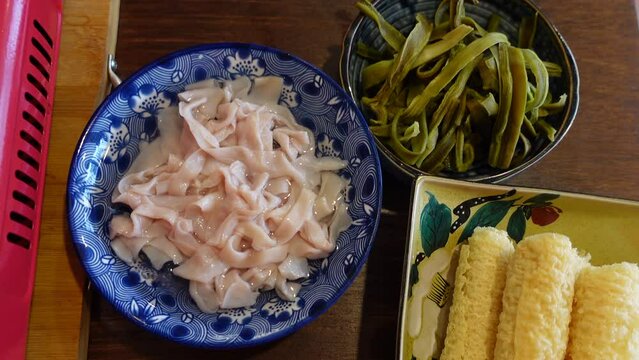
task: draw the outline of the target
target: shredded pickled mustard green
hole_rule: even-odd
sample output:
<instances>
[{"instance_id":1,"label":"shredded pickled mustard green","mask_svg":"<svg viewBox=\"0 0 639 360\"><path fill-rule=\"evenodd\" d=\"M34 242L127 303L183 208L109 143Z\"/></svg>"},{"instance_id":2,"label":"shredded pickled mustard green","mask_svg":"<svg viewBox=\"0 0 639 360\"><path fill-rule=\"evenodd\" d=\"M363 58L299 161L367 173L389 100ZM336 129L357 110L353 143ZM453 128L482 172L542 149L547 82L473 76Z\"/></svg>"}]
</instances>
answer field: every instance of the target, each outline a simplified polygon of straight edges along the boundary
<instances>
[{"instance_id":1,"label":"shredded pickled mustard green","mask_svg":"<svg viewBox=\"0 0 639 360\"><path fill-rule=\"evenodd\" d=\"M501 169L507 169L523 162L532 151L538 137L554 140L556 130L546 118L563 110L568 97L564 94L554 101L550 92L550 78L562 76L562 68L557 64L541 60L533 50L538 18L537 14L521 20L516 48L504 34L499 32L502 20L497 14L492 15L485 29L466 14L464 0L443 0L436 9L432 22L423 14L416 15L416 24L407 37L381 16L369 0L360 0L356 5L363 13L374 21L387 45L385 49L379 50L362 43L357 43L357 53L370 63L362 69L361 79L363 94L361 101L367 112L371 131L405 163L431 173L442 171L465 172L478 165L485 164Z\"/></svg>"},{"instance_id":2,"label":"shredded pickled mustard green","mask_svg":"<svg viewBox=\"0 0 639 360\"><path fill-rule=\"evenodd\" d=\"M384 39L393 50L398 51L400 50L405 40L404 35L392 25L386 21L369 0L363 0L356 3L356 7L375 22L378 27L381 34Z\"/></svg>"}]
</instances>

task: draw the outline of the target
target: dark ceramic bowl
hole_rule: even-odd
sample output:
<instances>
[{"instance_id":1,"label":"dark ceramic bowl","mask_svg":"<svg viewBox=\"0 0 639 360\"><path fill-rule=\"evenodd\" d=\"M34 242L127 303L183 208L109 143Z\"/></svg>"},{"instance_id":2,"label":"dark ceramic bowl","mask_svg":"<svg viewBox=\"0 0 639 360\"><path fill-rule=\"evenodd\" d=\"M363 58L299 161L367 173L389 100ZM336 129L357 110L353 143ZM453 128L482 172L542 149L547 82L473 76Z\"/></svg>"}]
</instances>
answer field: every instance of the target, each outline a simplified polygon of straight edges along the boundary
<instances>
[{"instance_id":1,"label":"dark ceramic bowl","mask_svg":"<svg viewBox=\"0 0 639 360\"><path fill-rule=\"evenodd\" d=\"M558 130L552 143L540 136L533 142L531 151L527 158L519 165L507 170L496 169L484 164L478 164L465 173L443 172L435 175L472 181L496 183L520 173L537 162L557 146L567 133L576 115L579 101L579 77L576 62L566 42L549 20L531 0L480 0L478 5L466 3L466 14L484 28L492 14L497 13L501 18L499 31L507 35L512 44L517 44L518 30L521 19L539 13L537 30L533 45L533 49L542 60L560 64L563 70L561 77L550 78L550 92L555 98L564 93L568 96L563 112L546 118ZM373 21L361 15L351 24L345 37L340 62L340 74L342 85L353 98L366 116L366 112L361 103L361 71L369 62L355 52L358 40L378 50L383 50L386 45ZM415 24L415 14L422 12L432 19L441 0L379 0L373 4L388 22L394 25L404 34L408 34ZM404 163L386 146L379 139L375 138L385 168L401 179L410 181L428 173L413 166Z\"/></svg>"}]
</instances>

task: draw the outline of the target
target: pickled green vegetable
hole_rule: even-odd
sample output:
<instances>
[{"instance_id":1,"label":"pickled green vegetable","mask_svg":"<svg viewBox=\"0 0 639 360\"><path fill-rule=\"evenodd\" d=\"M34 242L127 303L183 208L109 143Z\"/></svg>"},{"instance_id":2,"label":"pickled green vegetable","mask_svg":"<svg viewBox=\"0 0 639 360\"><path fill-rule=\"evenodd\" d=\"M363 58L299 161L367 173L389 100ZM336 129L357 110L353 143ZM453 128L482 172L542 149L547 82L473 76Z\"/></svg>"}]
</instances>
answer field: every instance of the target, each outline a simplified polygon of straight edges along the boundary
<instances>
[{"instance_id":1,"label":"pickled green vegetable","mask_svg":"<svg viewBox=\"0 0 639 360\"><path fill-rule=\"evenodd\" d=\"M566 94L562 94L557 102L553 103L547 103L543 105L540 109L539 116L543 117L560 112L564 107L567 99L567 95Z\"/></svg>"},{"instance_id":2,"label":"pickled green vegetable","mask_svg":"<svg viewBox=\"0 0 639 360\"><path fill-rule=\"evenodd\" d=\"M503 169L508 169L511 165L512 159L515 153L515 148L520 136L521 130L525 115L526 105L526 95L528 83L524 57L521 49L513 47L508 48L510 70L513 81L511 104L506 128L501 139L502 144L498 160L495 167Z\"/></svg>"},{"instance_id":3,"label":"pickled green vegetable","mask_svg":"<svg viewBox=\"0 0 639 360\"><path fill-rule=\"evenodd\" d=\"M534 126L534 123L527 117L525 117L524 120L522 131L523 132L528 136L535 138L538 134Z\"/></svg>"},{"instance_id":4,"label":"pickled green vegetable","mask_svg":"<svg viewBox=\"0 0 639 360\"><path fill-rule=\"evenodd\" d=\"M543 63L546 68L548 73L550 77L560 77L562 74L562 68L557 64L550 62L548 62L544 61Z\"/></svg>"},{"instance_id":5,"label":"pickled green vegetable","mask_svg":"<svg viewBox=\"0 0 639 360\"><path fill-rule=\"evenodd\" d=\"M452 49L456 45L460 43L465 37L473 31L473 29L466 25L460 25L460 26L447 33L438 41L427 45L422 51L415 61L414 67L420 66L436 58Z\"/></svg>"},{"instance_id":6,"label":"pickled green vegetable","mask_svg":"<svg viewBox=\"0 0 639 360\"><path fill-rule=\"evenodd\" d=\"M422 80L430 79L438 74L445 63L447 59L446 57L440 57L434 65L433 64L430 68L427 66L432 65L427 63L422 65L417 68L415 73L418 78Z\"/></svg>"},{"instance_id":7,"label":"pickled green vegetable","mask_svg":"<svg viewBox=\"0 0 639 360\"><path fill-rule=\"evenodd\" d=\"M539 131L543 132L550 141L554 141L556 132L556 129L546 122L546 121L542 119L535 123L535 125L539 130Z\"/></svg>"},{"instance_id":8,"label":"pickled green vegetable","mask_svg":"<svg viewBox=\"0 0 639 360\"><path fill-rule=\"evenodd\" d=\"M491 167L498 167L502 144L502 139L508 123L512 97L513 79L511 74L508 45L504 44L500 44L498 51L498 71L500 80L499 93L499 109L495 123L493 124L492 139L489 149L489 157L488 162Z\"/></svg>"},{"instance_id":9,"label":"pickled green vegetable","mask_svg":"<svg viewBox=\"0 0 639 360\"><path fill-rule=\"evenodd\" d=\"M371 47L359 40L356 45L356 51L358 55L370 61L375 61L375 62L383 60L385 57L385 53L377 50Z\"/></svg>"},{"instance_id":10,"label":"pickled green vegetable","mask_svg":"<svg viewBox=\"0 0 639 360\"><path fill-rule=\"evenodd\" d=\"M487 24L486 31L489 32L497 32L501 21L501 17L497 14L493 14L489 19L488 26Z\"/></svg>"},{"instance_id":11,"label":"pickled green vegetable","mask_svg":"<svg viewBox=\"0 0 639 360\"><path fill-rule=\"evenodd\" d=\"M499 106L494 97L492 93L489 94L483 98L474 98L467 102L467 106L471 116L471 118L477 121L481 121L489 118L497 114L499 110Z\"/></svg>"},{"instance_id":12,"label":"pickled green vegetable","mask_svg":"<svg viewBox=\"0 0 639 360\"><path fill-rule=\"evenodd\" d=\"M521 146L517 154L513 157L512 162L514 165L518 165L525 161L526 156L529 154L532 149L532 145L529 139L522 133L520 133L520 137L519 138Z\"/></svg>"},{"instance_id":13,"label":"pickled green vegetable","mask_svg":"<svg viewBox=\"0 0 639 360\"><path fill-rule=\"evenodd\" d=\"M464 0L450 0L449 11L449 19L452 19L451 30L461 25L462 20L465 16Z\"/></svg>"},{"instance_id":14,"label":"pickled green vegetable","mask_svg":"<svg viewBox=\"0 0 639 360\"><path fill-rule=\"evenodd\" d=\"M489 34L472 42L457 53L442 70L427 86L422 94L414 99L408 106L404 115L407 117L413 117L420 113L432 98L436 95L468 64L490 47L499 43L508 43L507 37L503 34L497 33L487 33Z\"/></svg>"},{"instance_id":15,"label":"pickled green vegetable","mask_svg":"<svg viewBox=\"0 0 639 360\"><path fill-rule=\"evenodd\" d=\"M562 68L555 63L544 61L530 48L534 43L537 24L537 14L522 21L519 28L518 47L512 46L506 35L498 32L501 19L497 14L492 15L485 29L465 13L464 0L445 0L440 3L431 22L422 14L417 15L413 29L405 36L383 18L368 0L360 0L356 6L377 25L387 45L380 51L363 44L357 44L357 53L370 62L362 71L362 103L368 116L371 131L405 163L431 173L442 171L465 172L484 164L501 169L507 169L524 162L533 150L532 144L540 137L553 141L557 132L548 116L562 112L568 97L564 94L554 100L550 90L551 78L562 76Z\"/></svg>"},{"instance_id":16,"label":"pickled green vegetable","mask_svg":"<svg viewBox=\"0 0 639 360\"><path fill-rule=\"evenodd\" d=\"M533 99L526 104L526 110L527 112L533 109L539 108L545 102L549 89L549 78L547 69L534 51L527 49L523 49L522 52L523 58L525 59L526 67L530 69L535 78L534 96Z\"/></svg>"},{"instance_id":17,"label":"pickled green vegetable","mask_svg":"<svg viewBox=\"0 0 639 360\"><path fill-rule=\"evenodd\" d=\"M482 82L482 90L498 90L499 87L498 82L497 66L496 64L495 57L491 56L487 57L480 62L478 66L479 74L481 78Z\"/></svg>"},{"instance_id":18,"label":"pickled green vegetable","mask_svg":"<svg viewBox=\"0 0 639 360\"><path fill-rule=\"evenodd\" d=\"M363 0L356 3L356 7L375 22L378 27L381 34L384 39L394 51L398 51L400 50L405 40L404 35L398 30L384 19L371 3L370 0Z\"/></svg>"},{"instance_id":19,"label":"pickled green vegetable","mask_svg":"<svg viewBox=\"0 0 639 360\"><path fill-rule=\"evenodd\" d=\"M459 100L465 88L467 82L475 68L478 61L474 60L469 63L464 67L455 81L448 89L443 98L439 106L433 115L432 120L428 125L431 130L438 127L444 118L445 114L449 112L452 107L451 104ZM466 108L465 95L462 100L464 109Z\"/></svg>"},{"instance_id":20,"label":"pickled green vegetable","mask_svg":"<svg viewBox=\"0 0 639 360\"><path fill-rule=\"evenodd\" d=\"M429 37L432 30L432 24L421 13L416 16L417 23L402 46L400 53L395 57L391 64L389 73L381 88L373 98L365 98L361 101L371 108L377 115L377 122L384 125L387 121L387 112L383 109L387 104L389 99L407 75L416 59L428 42Z\"/></svg>"},{"instance_id":21,"label":"pickled green vegetable","mask_svg":"<svg viewBox=\"0 0 639 360\"><path fill-rule=\"evenodd\" d=\"M394 60L383 60L372 64L366 67L362 71L362 88L366 91L373 87L382 83L386 78L390 70Z\"/></svg>"},{"instance_id":22,"label":"pickled green vegetable","mask_svg":"<svg viewBox=\"0 0 639 360\"><path fill-rule=\"evenodd\" d=\"M474 160L474 149L471 143L465 142L465 137L464 130L460 128L457 129L455 148L455 170L459 172L463 172L468 171L472 164Z\"/></svg>"},{"instance_id":23,"label":"pickled green vegetable","mask_svg":"<svg viewBox=\"0 0 639 360\"><path fill-rule=\"evenodd\" d=\"M537 27L538 17L538 13L535 12L532 17L524 17L521 21L519 29L519 35L518 46L523 49L527 49L532 47Z\"/></svg>"}]
</instances>

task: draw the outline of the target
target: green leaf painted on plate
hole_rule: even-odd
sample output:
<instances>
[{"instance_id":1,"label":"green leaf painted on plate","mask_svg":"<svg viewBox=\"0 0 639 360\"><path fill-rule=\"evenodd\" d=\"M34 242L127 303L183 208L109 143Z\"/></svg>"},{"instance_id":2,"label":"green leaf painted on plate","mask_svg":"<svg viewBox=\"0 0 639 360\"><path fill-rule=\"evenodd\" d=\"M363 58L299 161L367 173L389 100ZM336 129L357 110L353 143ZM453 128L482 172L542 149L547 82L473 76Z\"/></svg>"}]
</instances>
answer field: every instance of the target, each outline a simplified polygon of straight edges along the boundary
<instances>
[{"instance_id":1,"label":"green leaf painted on plate","mask_svg":"<svg viewBox=\"0 0 639 360\"><path fill-rule=\"evenodd\" d=\"M416 284L419 280L419 273L418 266L426 257L426 256L423 252L419 252L416 256L414 261L411 265L409 277L409 299L412 295L412 288L414 284Z\"/></svg>"},{"instance_id":2,"label":"green leaf painted on plate","mask_svg":"<svg viewBox=\"0 0 639 360\"><path fill-rule=\"evenodd\" d=\"M471 208L478 206L487 202L501 200L505 198L510 197L516 194L516 189L512 189L504 193L496 195L488 196L482 196L469 199L464 201L457 206L453 210L453 214L459 216L452 225L450 231L451 234L461 227L471 216Z\"/></svg>"},{"instance_id":3,"label":"green leaf painted on plate","mask_svg":"<svg viewBox=\"0 0 639 360\"><path fill-rule=\"evenodd\" d=\"M460 237L458 242L462 242L472 235L476 227L494 227L505 217L509 209L515 200L509 201L496 201L485 204L471 217Z\"/></svg>"},{"instance_id":4,"label":"green leaf painted on plate","mask_svg":"<svg viewBox=\"0 0 639 360\"><path fill-rule=\"evenodd\" d=\"M527 220L529 220L530 219L532 214L531 210L532 210L530 206L525 205L521 207L523 212L526 219Z\"/></svg>"},{"instance_id":5,"label":"green leaf painted on plate","mask_svg":"<svg viewBox=\"0 0 639 360\"><path fill-rule=\"evenodd\" d=\"M452 216L450 208L444 204L440 204L432 193L428 192L429 198L428 202L423 209L420 218L420 226L422 247L426 256L430 256L435 250L444 246L448 239L449 231L452 221Z\"/></svg>"},{"instance_id":6,"label":"green leaf painted on plate","mask_svg":"<svg viewBox=\"0 0 639 360\"><path fill-rule=\"evenodd\" d=\"M541 193L530 198L523 202L526 204L541 205L543 204L551 201L558 198L560 196L557 194L545 193Z\"/></svg>"},{"instance_id":7,"label":"green leaf painted on plate","mask_svg":"<svg viewBox=\"0 0 639 360\"><path fill-rule=\"evenodd\" d=\"M526 227L526 216L524 212L523 207L519 207L512 213L509 219L507 227L507 231L510 237L517 242L521 241L525 233Z\"/></svg>"}]
</instances>

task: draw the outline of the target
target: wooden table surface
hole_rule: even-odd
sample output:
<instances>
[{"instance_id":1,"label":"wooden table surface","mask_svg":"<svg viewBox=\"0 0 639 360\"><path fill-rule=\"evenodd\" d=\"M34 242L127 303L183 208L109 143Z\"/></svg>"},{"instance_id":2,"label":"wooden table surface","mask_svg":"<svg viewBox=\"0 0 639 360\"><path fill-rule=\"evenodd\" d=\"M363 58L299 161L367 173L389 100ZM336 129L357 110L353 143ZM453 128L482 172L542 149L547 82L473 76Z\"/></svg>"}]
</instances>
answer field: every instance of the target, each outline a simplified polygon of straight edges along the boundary
<instances>
[{"instance_id":1,"label":"wooden table surface","mask_svg":"<svg viewBox=\"0 0 639 360\"><path fill-rule=\"evenodd\" d=\"M627 198L639 201L639 95L639 34L634 2L630 0L611 0L604 4L596 0L537 0L539 4L566 38L575 55L581 75L581 102L578 115L568 135L556 149L538 164L506 183ZM385 173L384 180L384 211L373 251L366 266L352 286L332 308L318 319L294 334L272 344L238 351L210 351L185 347L155 337L124 319L96 294L92 305L88 354L89 359L166 359L178 358L235 359L239 358L276 359L303 357L307 359L388 359L394 357L404 247L410 190ZM117 50L121 76L125 77L144 64L171 51L195 44L222 41L254 42L280 48L306 59L337 79L340 48L344 33L357 14L352 1L334 0L128 0L121 4L120 23Z\"/></svg>"}]
</instances>

